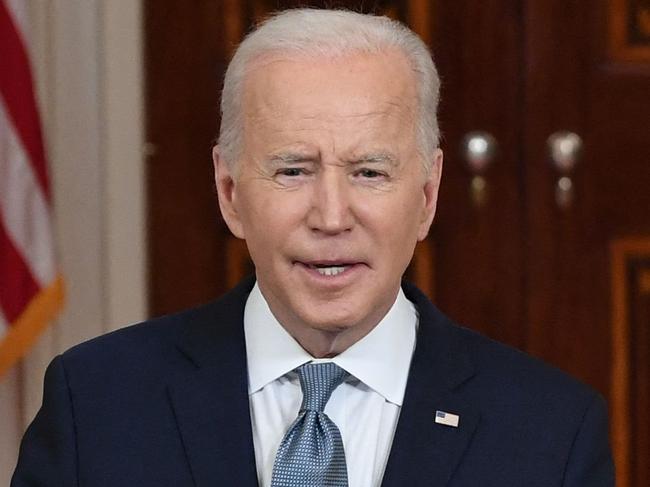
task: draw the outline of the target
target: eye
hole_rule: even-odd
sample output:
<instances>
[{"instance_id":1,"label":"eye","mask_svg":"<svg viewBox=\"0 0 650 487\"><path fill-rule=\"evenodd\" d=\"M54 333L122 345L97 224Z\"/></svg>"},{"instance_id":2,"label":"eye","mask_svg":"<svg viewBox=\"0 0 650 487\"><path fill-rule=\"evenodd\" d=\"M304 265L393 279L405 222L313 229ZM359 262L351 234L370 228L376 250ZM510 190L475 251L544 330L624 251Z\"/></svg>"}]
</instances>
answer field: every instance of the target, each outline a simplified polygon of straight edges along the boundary
<instances>
[{"instance_id":1,"label":"eye","mask_svg":"<svg viewBox=\"0 0 650 487\"><path fill-rule=\"evenodd\" d=\"M371 179L376 178L383 176L383 174L378 171L370 169L360 169L357 174L362 177L365 178Z\"/></svg>"},{"instance_id":2,"label":"eye","mask_svg":"<svg viewBox=\"0 0 650 487\"><path fill-rule=\"evenodd\" d=\"M278 171L277 174L283 176L292 177L296 177L301 175L304 174L304 170L301 168L283 168Z\"/></svg>"}]
</instances>

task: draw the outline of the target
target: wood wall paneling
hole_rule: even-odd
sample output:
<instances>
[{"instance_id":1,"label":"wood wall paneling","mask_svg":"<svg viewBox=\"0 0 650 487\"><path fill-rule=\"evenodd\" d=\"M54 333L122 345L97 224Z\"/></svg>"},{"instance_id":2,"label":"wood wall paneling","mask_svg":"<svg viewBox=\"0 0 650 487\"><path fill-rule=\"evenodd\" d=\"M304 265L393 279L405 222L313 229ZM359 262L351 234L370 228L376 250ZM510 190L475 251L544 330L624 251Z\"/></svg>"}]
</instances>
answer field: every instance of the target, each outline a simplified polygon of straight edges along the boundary
<instances>
[{"instance_id":1,"label":"wood wall paneling","mask_svg":"<svg viewBox=\"0 0 650 487\"><path fill-rule=\"evenodd\" d=\"M650 146L647 135L647 115L650 111L650 72L639 63L626 65L624 69L612 64L607 55L607 2L568 2L558 0L530 0L526 13L526 78L524 159L526 163L527 253L528 350L581 378L609 396L609 377L611 325L609 321L610 294L608 274L609 242L624 235L650 233L650 218L647 210L650 206ZM546 145L548 136L558 130L571 130L580 135L584 142L583 155L573 175L575 193L574 204L566 209L558 208L554 200L554 186L558 172L550 165Z\"/></svg>"},{"instance_id":2,"label":"wood wall paneling","mask_svg":"<svg viewBox=\"0 0 650 487\"><path fill-rule=\"evenodd\" d=\"M240 31L240 24L232 19L238 15L236 2L195 1L193 8L187 8L186 2L179 1L145 2L147 118L147 140L156 149L147 161L148 221L150 268L150 313L155 315L166 313L212 299L227 290L223 252L223 240L227 233L216 204L210 154L218 125L218 106L220 81L234 43L232 37Z\"/></svg>"},{"instance_id":3,"label":"wood wall paneling","mask_svg":"<svg viewBox=\"0 0 650 487\"><path fill-rule=\"evenodd\" d=\"M438 2L433 20L432 50L442 78L440 119L445 159L437 214L433 229L436 260L436 303L447 313L459 322L483 332L498 340L524 348L525 331L521 324L525 323L523 260L523 238L526 228L521 180L522 172L521 146L522 52L523 39L521 1L477 1L465 0L452 2ZM473 204L471 190L472 173L467 170L460 142L469 131L488 131L496 140L498 145L495 160L485 174L487 198L482 208Z\"/></svg>"}]
</instances>

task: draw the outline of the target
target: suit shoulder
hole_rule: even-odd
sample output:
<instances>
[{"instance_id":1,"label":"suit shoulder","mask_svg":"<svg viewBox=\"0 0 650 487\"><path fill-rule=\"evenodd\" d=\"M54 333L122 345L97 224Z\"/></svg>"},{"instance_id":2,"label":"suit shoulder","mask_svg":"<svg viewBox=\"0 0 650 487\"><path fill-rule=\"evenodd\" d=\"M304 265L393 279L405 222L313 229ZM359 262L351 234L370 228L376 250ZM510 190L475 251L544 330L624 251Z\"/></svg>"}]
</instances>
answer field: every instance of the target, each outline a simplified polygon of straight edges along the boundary
<instances>
[{"instance_id":1,"label":"suit shoulder","mask_svg":"<svg viewBox=\"0 0 650 487\"><path fill-rule=\"evenodd\" d=\"M129 326L77 345L62 354L62 364L69 380L74 385L91 388L106 384L136 384L137 380L143 383L158 383L164 378L196 367L196 360L207 346L206 354L219 362L233 344L240 344L243 338L243 311L247 297L253 284L252 279L246 279L232 290L213 302L201 306ZM188 346L194 353L188 354Z\"/></svg>"},{"instance_id":2,"label":"suit shoulder","mask_svg":"<svg viewBox=\"0 0 650 487\"><path fill-rule=\"evenodd\" d=\"M570 398L586 404L594 401L598 393L589 386L562 370L522 351L511 346L498 342L475 331L458 325L453 325L460 336L467 346L477 369L484 380L498 385L510 391L519 391L523 396L527 395L562 398Z\"/></svg>"},{"instance_id":3,"label":"suit shoulder","mask_svg":"<svg viewBox=\"0 0 650 487\"><path fill-rule=\"evenodd\" d=\"M161 363L169 361L176 355L175 348L178 341L188 327L195 323L209 320L219 302L213 302L205 305L164 316L151 319L122 328L94 338L72 347L61 355L67 369L82 370L87 372L106 370L115 370L135 371L146 368L148 364L160 367Z\"/></svg>"},{"instance_id":4,"label":"suit shoulder","mask_svg":"<svg viewBox=\"0 0 650 487\"><path fill-rule=\"evenodd\" d=\"M561 398L584 404L595 400L597 393L588 386L561 370L519 350L489 338L476 331L464 327L456 323L435 307L428 298L412 284L405 282L403 288L407 297L416 305L421 321L428 326L423 330L428 332L425 339L430 341L432 350L436 348L435 342L439 340L448 345L452 351L441 353L450 353L457 356L449 359L450 363L459 364L460 357L467 357L476 372L471 381L474 388L480 390L486 398L501 395L513 399L520 399L527 402L533 399L548 399L554 401Z\"/></svg>"}]
</instances>

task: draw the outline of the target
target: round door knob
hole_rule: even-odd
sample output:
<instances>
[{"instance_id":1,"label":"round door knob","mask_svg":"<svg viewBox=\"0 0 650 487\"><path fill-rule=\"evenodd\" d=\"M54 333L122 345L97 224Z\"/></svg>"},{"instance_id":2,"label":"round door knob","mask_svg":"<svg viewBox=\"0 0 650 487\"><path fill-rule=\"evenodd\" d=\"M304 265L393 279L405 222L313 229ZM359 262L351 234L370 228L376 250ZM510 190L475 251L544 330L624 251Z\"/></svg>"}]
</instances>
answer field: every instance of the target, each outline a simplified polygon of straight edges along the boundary
<instances>
[{"instance_id":1,"label":"round door knob","mask_svg":"<svg viewBox=\"0 0 650 487\"><path fill-rule=\"evenodd\" d=\"M582 151L583 141L579 135L570 131L559 131L550 135L547 140L547 144L551 163L558 173L558 178L555 185L555 198L557 206L562 209L567 209L571 206L574 199L574 185L570 175L577 163Z\"/></svg>"},{"instance_id":2,"label":"round door knob","mask_svg":"<svg viewBox=\"0 0 650 487\"><path fill-rule=\"evenodd\" d=\"M566 131L559 131L552 134L548 137L547 142L551 162L558 172L564 175L569 174L574 168L578 161L583 146L583 142L580 136L574 132Z\"/></svg>"},{"instance_id":3,"label":"round door knob","mask_svg":"<svg viewBox=\"0 0 650 487\"><path fill-rule=\"evenodd\" d=\"M492 162L496 153L497 145L496 139L490 134L484 131L473 131L467 133L462 140L462 148L465 161L470 171L475 175L482 174Z\"/></svg>"},{"instance_id":4,"label":"round door knob","mask_svg":"<svg viewBox=\"0 0 650 487\"><path fill-rule=\"evenodd\" d=\"M470 192L473 203L478 208L482 207L486 204L488 197L488 183L484 176L485 171L493 162L497 149L497 143L495 138L489 133L485 131L470 131L462 139L461 147L465 163L472 175L470 187Z\"/></svg>"}]
</instances>

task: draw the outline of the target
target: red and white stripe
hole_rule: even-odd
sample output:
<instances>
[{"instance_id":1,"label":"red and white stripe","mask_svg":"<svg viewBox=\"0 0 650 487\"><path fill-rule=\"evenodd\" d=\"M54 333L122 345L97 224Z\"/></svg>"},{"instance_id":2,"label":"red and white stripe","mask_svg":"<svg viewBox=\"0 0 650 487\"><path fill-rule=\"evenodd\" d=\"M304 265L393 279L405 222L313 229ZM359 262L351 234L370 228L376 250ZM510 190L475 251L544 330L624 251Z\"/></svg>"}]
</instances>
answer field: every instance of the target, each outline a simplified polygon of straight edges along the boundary
<instances>
[{"instance_id":1,"label":"red and white stripe","mask_svg":"<svg viewBox=\"0 0 650 487\"><path fill-rule=\"evenodd\" d=\"M61 282L56 267L51 222L51 196L44 147L31 72L28 49L25 43L24 18L26 2L12 2L0 0L0 374L19 359L60 306L62 298Z\"/></svg>"}]
</instances>

